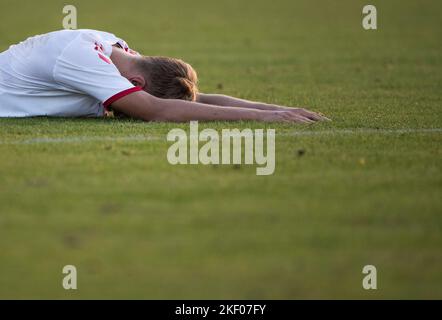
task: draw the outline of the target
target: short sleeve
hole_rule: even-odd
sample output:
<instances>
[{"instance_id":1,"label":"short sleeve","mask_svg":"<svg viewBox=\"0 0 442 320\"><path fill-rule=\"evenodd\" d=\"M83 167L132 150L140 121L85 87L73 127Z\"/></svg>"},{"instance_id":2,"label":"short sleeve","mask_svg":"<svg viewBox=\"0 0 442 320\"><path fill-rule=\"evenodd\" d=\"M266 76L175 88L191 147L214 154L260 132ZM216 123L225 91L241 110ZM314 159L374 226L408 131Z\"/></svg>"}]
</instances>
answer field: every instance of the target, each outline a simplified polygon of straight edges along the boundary
<instances>
[{"instance_id":1,"label":"short sleeve","mask_svg":"<svg viewBox=\"0 0 442 320\"><path fill-rule=\"evenodd\" d=\"M102 102L105 107L110 105L117 100L130 93L141 90L141 88L135 86L128 80L122 76L107 54L104 52L111 52L111 48L103 47L110 45L103 42L99 35L89 34L81 34L67 46L57 60L54 68L53 75L55 82L79 92L93 97Z\"/></svg>"}]
</instances>

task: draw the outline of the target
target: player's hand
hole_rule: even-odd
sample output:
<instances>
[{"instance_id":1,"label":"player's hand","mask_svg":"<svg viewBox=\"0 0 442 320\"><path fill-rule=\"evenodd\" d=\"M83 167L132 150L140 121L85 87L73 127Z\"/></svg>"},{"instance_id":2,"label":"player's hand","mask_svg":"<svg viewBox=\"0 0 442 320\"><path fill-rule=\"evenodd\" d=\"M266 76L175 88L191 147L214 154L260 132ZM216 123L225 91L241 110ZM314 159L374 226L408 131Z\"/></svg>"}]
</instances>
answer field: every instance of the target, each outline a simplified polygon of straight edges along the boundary
<instances>
[{"instance_id":1,"label":"player's hand","mask_svg":"<svg viewBox=\"0 0 442 320\"><path fill-rule=\"evenodd\" d=\"M305 118L314 122L319 121L331 121L331 120L320 113L311 111L304 108L295 108L283 106L275 105L267 105L266 104L265 109L260 109L262 108L262 104L258 104L256 109L266 110L271 111L281 111L288 112L296 116L295 118L303 120Z\"/></svg>"},{"instance_id":2,"label":"player's hand","mask_svg":"<svg viewBox=\"0 0 442 320\"><path fill-rule=\"evenodd\" d=\"M262 115L262 121L269 122L279 122L302 123L313 123L318 121L327 120L327 118L318 114L304 109L299 108L293 109L295 108L286 108L288 109L281 110L261 111Z\"/></svg>"},{"instance_id":3,"label":"player's hand","mask_svg":"<svg viewBox=\"0 0 442 320\"><path fill-rule=\"evenodd\" d=\"M311 120L314 121L331 121L331 120L323 115L323 114L307 110L308 109L300 108L284 108L284 111L288 111L296 115L298 115Z\"/></svg>"}]
</instances>

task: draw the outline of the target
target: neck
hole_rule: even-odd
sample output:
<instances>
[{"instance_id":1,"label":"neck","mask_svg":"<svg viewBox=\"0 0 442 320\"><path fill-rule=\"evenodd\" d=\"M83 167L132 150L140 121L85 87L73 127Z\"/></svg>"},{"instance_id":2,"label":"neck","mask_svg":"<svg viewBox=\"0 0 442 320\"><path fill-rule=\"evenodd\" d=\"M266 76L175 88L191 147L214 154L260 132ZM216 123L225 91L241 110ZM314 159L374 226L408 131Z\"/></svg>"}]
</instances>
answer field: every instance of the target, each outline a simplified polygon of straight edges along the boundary
<instances>
[{"instance_id":1,"label":"neck","mask_svg":"<svg viewBox=\"0 0 442 320\"><path fill-rule=\"evenodd\" d=\"M137 60L137 56L132 55L128 54L123 50L115 47L112 47L112 53L110 57L112 61L119 71L121 75L127 78L129 78L133 70Z\"/></svg>"}]
</instances>

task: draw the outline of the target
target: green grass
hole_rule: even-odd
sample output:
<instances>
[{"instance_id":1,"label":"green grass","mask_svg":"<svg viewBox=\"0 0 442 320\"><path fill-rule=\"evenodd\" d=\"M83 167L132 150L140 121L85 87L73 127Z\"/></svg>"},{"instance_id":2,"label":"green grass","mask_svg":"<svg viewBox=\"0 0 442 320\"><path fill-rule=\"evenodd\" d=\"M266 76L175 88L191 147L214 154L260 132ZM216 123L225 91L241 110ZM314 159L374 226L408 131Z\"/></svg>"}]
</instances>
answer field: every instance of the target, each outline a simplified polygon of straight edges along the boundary
<instances>
[{"instance_id":1,"label":"green grass","mask_svg":"<svg viewBox=\"0 0 442 320\"><path fill-rule=\"evenodd\" d=\"M52 119L0 119L0 298L393 298L442 298L442 203L441 198L442 132L405 132L384 130L442 128L442 37L441 2L413 0L372 1L378 8L379 30L365 32L361 26L361 11L365 1L260 0L196 1L69 1L77 6L79 27L113 31L143 53L183 57L199 71L201 92L217 92L292 106L303 105L323 112L335 121L313 126L265 125L276 130L276 170L273 176L256 176L254 166L171 166L166 159L168 131L178 125L106 120ZM1 1L0 50L31 35L61 28L62 6L58 1L27 1L18 9L15 1ZM74 264L79 271L78 291L65 291L61 285L63 265ZM374 264L378 271L378 291L365 291L361 287L363 265ZM261 128L261 123L200 123L200 128ZM139 142L113 138L139 135L157 138ZM58 142L49 139L70 139L74 137L104 138L100 140ZM318 132L314 135L290 135L295 131ZM343 129L357 130L352 135Z\"/></svg>"}]
</instances>

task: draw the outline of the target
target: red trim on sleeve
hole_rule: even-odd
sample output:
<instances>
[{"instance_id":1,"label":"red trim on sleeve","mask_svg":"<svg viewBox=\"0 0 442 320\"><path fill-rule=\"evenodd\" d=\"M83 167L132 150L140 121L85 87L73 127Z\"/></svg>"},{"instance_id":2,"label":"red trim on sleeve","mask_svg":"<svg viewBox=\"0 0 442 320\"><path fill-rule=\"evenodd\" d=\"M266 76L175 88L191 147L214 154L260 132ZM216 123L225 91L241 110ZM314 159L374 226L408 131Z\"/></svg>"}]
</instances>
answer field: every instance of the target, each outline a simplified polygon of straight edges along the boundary
<instances>
[{"instance_id":1,"label":"red trim on sleeve","mask_svg":"<svg viewBox=\"0 0 442 320\"><path fill-rule=\"evenodd\" d=\"M106 108L116 101L131 93L139 91L143 90L142 89L142 88L138 86L134 87L133 87L120 92L114 95L108 99L104 102L103 101L103 106Z\"/></svg>"}]
</instances>

